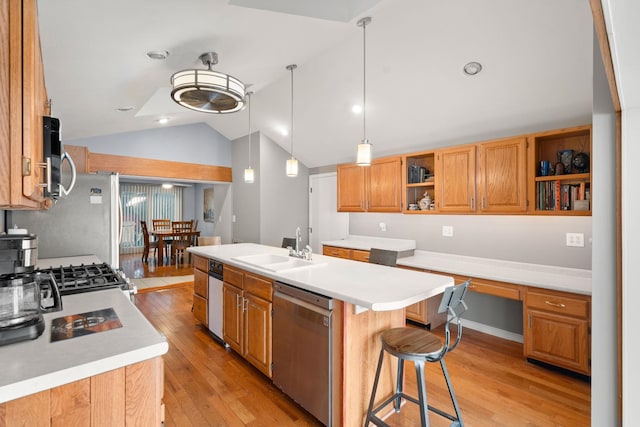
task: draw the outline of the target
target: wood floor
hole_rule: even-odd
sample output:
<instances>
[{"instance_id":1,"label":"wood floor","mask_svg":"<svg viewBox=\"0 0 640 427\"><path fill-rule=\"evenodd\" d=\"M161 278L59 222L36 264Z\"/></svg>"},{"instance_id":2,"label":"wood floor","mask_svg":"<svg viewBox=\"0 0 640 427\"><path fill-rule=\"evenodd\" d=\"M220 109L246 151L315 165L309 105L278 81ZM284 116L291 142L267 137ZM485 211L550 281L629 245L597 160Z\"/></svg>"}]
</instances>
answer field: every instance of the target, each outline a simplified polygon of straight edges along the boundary
<instances>
[{"instance_id":1,"label":"wood floor","mask_svg":"<svg viewBox=\"0 0 640 427\"><path fill-rule=\"evenodd\" d=\"M169 351L165 356L165 397L167 426L319 426L317 421L282 393L264 376L231 350L225 348L213 340L206 330L195 322L191 310L193 287L189 285L183 287L138 294L135 303L156 328L166 336L169 342ZM463 339L458 348L446 356L447 364L458 399L466 426L574 426L590 426L590 384L586 381L526 362L522 355L522 345L465 328ZM442 375L437 364L427 364L426 373L429 403L448 411L452 410ZM419 417L413 404L408 403L399 414L395 414L388 420L392 426L419 426ZM406 365L406 391L415 395L415 375L411 364ZM156 268L146 274L170 275L165 273L176 270L175 264ZM431 426L450 426L450 421L431 413Z\"/></svg>"}]
</instances>

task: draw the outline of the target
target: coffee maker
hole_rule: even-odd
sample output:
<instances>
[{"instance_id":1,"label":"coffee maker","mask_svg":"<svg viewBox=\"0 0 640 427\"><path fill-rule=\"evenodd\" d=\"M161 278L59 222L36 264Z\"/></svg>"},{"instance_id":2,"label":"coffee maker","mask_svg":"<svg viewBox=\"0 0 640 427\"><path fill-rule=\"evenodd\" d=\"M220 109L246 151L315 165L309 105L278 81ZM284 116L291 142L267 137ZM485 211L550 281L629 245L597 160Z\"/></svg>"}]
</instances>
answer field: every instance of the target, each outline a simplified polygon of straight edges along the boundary
<instances>
[{"instance_id":1,"label":"coffee maker","mask_svg":"<svg viewBox=\"0 0 640 427\"><path fill-rule=\"evenodd\" d=\"M37 338L44 332L44 322L43 313L57 311L62 309L61 297L54 279L51 274L36 271L37 251L37 239L35 235L25 234L19 235L0 235L0 345L4 345Z\"/></svg>"}]
</instances>

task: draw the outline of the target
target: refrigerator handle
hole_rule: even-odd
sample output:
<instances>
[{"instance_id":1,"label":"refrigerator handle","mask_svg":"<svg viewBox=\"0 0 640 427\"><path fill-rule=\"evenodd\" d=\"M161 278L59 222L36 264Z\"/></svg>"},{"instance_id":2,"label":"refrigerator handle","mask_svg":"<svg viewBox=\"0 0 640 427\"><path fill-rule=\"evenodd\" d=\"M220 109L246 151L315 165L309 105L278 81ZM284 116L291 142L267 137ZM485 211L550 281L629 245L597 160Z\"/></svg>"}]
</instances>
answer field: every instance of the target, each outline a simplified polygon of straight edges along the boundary
<instances>
[{"instance_id":1,"label":"refrigerator handle","mask_svg":"<svg viewBox=\"0 0 640 427\"><path fill-rule=\"evenodd\" d=\"M59 184L60 195L67 196L69 195L75 185L76 181L76 169L75 164L69 154L65 151L61 157L61 163L66 159L69 163L71 171L71 182L69 188L67 189L61 184Z\"/></svg>"}]
</instances>

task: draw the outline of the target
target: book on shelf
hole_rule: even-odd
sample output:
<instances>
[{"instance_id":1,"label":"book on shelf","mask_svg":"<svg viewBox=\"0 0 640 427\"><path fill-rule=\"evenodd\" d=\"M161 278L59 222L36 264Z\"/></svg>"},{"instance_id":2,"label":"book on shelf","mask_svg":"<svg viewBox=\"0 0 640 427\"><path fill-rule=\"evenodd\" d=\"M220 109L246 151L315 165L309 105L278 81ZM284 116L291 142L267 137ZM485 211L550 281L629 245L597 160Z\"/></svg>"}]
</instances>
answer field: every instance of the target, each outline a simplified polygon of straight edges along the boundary
<instances>
[{"instance_id":1,"label":"book on shelf","mask_svg":"<svg viewBox=\"0 0 640 427\"><path fill-rule=\"evenodd\" d=\"M545 181L536 183L536 210L588 210L588 198L589 190L584 183L574 184L562 184L560 180L553 181Z\"/></svg>"}]
</instances>

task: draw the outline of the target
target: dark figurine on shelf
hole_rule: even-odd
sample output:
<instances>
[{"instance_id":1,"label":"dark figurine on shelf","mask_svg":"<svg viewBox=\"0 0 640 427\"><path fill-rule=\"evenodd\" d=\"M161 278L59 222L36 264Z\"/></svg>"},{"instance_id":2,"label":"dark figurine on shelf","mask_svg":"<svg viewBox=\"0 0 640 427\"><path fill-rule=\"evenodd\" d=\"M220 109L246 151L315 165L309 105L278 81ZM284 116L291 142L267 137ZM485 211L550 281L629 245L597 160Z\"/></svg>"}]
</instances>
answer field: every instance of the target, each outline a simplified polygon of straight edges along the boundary
<instances>
[{"instance_id":1,"label":"dark figurine on shelf","mask_svg":"<svg viewBox=\"0 0 640 427\"><path fill-rule=\"evenodd\" d=\"M574 167L578 173L585 173L589 171L589 155L581 151L574 156L572 163Z\"/></svg>"},{"instance_id":2,"label":"dark figurine on shelf","mask_svg":"<svg viewBox=\"0 0 640 427\"><path fill-rule=\"evenodd\" d=\"M559 162L556 163L555 168L555 175L563 175L565 172L565 168L563 163L559 161Z\"/></svg>"}]
</instances>

